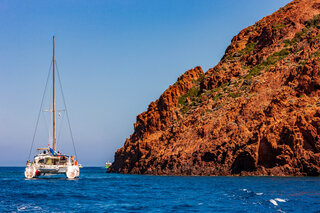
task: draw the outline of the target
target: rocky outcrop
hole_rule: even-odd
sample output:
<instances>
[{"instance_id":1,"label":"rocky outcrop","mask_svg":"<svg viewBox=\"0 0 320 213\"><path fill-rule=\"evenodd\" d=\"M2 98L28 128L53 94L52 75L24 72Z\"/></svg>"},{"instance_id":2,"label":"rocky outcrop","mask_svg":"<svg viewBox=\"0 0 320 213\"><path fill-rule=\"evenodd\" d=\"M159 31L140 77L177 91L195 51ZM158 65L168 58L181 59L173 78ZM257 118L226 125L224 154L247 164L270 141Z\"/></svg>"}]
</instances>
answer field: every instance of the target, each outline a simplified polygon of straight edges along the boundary
<instances>
[{"instance_id":1,"label":"rocky outcrop","mask_svg":"<svg viewBox=\"0 0 320 213\"><path fill-rule=\"evenodd\" d=\"M197 67L186 72L155 101L150 104L147 111L139 115L134 126L134 132L121 148L115 153L115 160L108 172L163 175L301 175L320 176L320 49L320 0L296 0L269 16L264 18L255 24L241 31L232 41L221 61L213 68L204 73L201 68Z\"/></svg>"}]
</instances>

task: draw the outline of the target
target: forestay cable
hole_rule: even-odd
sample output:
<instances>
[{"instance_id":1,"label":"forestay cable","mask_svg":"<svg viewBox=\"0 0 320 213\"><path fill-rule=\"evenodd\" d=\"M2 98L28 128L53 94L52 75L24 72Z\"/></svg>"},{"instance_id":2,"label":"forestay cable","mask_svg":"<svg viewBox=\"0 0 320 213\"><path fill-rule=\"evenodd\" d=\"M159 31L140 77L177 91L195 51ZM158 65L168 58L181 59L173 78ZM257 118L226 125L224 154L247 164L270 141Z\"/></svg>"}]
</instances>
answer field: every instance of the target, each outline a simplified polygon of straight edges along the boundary
<instances>
[{"instance_id":1,"label":"forestay cable","mask_svg":"<svg viewBox=\"0 0 320 213\"><path fill-rule=\"evenodd\" d=\"M44 91L41 102L40 109L38 115L37 122L36 120L35 130L33 136L31 147L29 153L28 160L30 160L31 153L33 148L34 143L37 130L40 117L42 109L43 103L44 100L47 87L50 76L51 70L52 62L52 60L50 65L48 74L46 83Z\"/></svg>"}]
</instances>

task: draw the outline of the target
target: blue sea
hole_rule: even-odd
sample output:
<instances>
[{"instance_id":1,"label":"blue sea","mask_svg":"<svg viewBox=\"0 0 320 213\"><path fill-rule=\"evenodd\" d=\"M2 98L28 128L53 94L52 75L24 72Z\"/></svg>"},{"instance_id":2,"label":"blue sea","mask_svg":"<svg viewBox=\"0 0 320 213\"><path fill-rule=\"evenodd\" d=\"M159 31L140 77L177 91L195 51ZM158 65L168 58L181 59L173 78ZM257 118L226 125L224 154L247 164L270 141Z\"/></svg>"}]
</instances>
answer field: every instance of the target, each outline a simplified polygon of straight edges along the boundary
<instances>
[{"instance_id":1,"label":"blue sea","mask_svg":"<svg viewBox=\"0 0 320 213\"><path fill-rule=\"evenodd\" d=\"M93 167L81 169L80 179L74 180L68 180L63 177L50 177L28 180L24 179L24 168L18 168L0 167L0 212L320 212L320 178L304 177L191 177L157 176L128 175L118 174L106 174L104 168Z\"/></svg>"}]
</instances>

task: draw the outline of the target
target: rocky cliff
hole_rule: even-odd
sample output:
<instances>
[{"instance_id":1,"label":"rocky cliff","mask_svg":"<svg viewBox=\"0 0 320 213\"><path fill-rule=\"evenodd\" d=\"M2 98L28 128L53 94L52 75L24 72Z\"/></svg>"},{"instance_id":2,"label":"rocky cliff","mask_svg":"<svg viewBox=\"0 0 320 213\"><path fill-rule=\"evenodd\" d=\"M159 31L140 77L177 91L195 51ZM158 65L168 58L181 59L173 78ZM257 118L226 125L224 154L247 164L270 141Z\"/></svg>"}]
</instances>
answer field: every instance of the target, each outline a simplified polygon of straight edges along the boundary
<instances>
[{"instance_id":1,"label":"rocky cliff","mask_svg":"<svg viewBox=\"0 0 320 213\"><path fill-rule=\"evenodd\" d=\"M139 115L134 126L134 132L121 148L115 154L115 160L108 172L163 175L303 175L320 176L320 32L320 0L295 0L271 15L264 18L255 24L243 30L233 38L222 59L216 66L204 73L200 67L189 70L178 78L177 82L166 90L157 101L151 103L146 111Z\"/></svg>"}]
</instances>

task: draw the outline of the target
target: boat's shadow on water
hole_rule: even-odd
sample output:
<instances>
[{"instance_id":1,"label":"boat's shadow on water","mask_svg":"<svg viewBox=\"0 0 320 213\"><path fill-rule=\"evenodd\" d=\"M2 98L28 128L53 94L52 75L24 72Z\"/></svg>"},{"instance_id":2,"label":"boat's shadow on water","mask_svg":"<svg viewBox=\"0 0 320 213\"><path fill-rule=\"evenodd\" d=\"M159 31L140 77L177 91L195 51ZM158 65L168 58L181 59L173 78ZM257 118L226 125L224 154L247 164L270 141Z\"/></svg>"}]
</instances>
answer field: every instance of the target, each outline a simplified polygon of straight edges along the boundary
<instances>
[{"instance_id":1,"label":"boat's shadow on water","mask_svg":"<svg viewBox=\"0 0 320 213\"><path fill-rule=\"evenodd\" d=\"M78 181L79 179L80 178L70 179L66 177L41 177L39 178L33 178L29 179L25 178L26 181L42 181L55 180L59 180L74 181Z\"/></svg>"}]
</instances>

